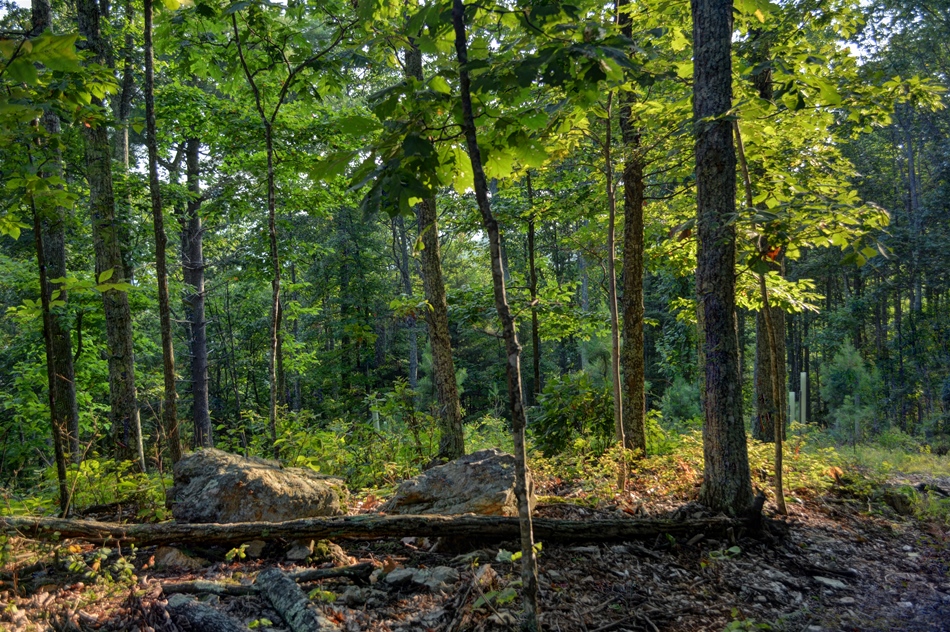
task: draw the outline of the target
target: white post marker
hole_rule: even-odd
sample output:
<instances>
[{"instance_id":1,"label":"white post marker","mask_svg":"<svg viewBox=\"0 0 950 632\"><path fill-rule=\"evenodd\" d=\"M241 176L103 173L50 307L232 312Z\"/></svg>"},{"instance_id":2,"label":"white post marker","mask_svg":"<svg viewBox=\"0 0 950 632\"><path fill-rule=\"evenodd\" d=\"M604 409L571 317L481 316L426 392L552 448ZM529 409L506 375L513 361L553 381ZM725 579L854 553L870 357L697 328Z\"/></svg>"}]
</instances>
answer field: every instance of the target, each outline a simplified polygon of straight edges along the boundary
<instances>
[{"instance_id":1,"label":"white post marker","mask_svg":"<svg viewBox=\"0 0 950 632\"><path fill-rule=\"evenodd\" d=\"M796 404L796 393L793 391L789 391L789 403L788 401L789 408L789 412L788 419L789 423L795 420Z\"/></svg>"}]
</instances>

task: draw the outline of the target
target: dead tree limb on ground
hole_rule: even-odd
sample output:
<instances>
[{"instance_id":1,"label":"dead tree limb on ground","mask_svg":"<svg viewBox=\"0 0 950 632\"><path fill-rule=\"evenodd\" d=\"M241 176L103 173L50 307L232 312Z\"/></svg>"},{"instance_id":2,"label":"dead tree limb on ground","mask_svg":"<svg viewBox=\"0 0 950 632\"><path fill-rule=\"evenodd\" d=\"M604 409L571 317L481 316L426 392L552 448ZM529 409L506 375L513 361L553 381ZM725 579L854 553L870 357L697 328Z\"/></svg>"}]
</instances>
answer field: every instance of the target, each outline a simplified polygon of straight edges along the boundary
<instances>
[{"instance_id":1,"label":"dead tree limb on ground","mask_svg":"<svg viewBox=\"0 0 950 632\"><path fill-rule=\"evenodd\" d=\"M0 517L0 531L37 539L52 540L75 538L97 543L110 542L134 543L141 546L174 543L224 544L246 542L257 539L330 539L337 538L376 539L394 537L462 537L484 539L516 539L519 535L518 518L511 517L463 515L459 516L383 515L366 515L303 519L276 523L256 522L225 524L123 524L55 518ZM647 540L661 536L688 537L702 532L708 537L722 536L730 529L749 528L754 521L747 517L737 518L717 517L684 520L623 518L580 521L539 518L534 521L534 533L539 540L553 542Z\"/></svg>"}]
</instances>

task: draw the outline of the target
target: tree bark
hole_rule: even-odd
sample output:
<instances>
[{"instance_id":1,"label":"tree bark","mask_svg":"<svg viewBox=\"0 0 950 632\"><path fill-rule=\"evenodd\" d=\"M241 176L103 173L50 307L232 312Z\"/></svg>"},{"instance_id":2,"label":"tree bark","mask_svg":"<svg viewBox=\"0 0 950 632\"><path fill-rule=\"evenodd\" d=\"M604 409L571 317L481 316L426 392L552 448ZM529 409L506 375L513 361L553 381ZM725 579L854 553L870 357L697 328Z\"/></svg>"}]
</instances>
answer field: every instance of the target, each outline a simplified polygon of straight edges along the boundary
<instances>
[{"instance_id":1,"label":"tree bark","mask_svg":"<svg viewBox=\"0 0 950 632\"><path fill-rule=\"evenodd\" d=\"M0 517L0 530L36 539L53 540L76 538L92 542L117 541L141 546L175 543L230 544L259 539L331 539L340 538L371 539L405 537L458 537L496 539L516 538L521 530L519 517L464 515L460 516L363 514L365 515L302 519L284 522L261 522L218 524L179 524L172 522L160 523L126 524L38 517ZM684 520L618 518L614 519L578 521L540 518L534 520L534 529L539 540L557 542L647 540L668 535L681 538L703 532L708 537L716 537L750 524L759 515L745 515L739 518L718 517Z\"/></svg>"},{"instance_id":2,"label":"tree bark","mask_svg":"<svg viewBox=\"0 0 950 632\"><path fill-rule=\"evenodd\" d=\"M144 17L146 140L148 155L149 185L155 244L156 270L163 364L163 375L164 397L162 419L170 456L173 463L177 463L182 455L178 423L174 347L172 333L170 302L168 288L166 254L167 244L158 170L158 155L156 122L154 100L154 64L152 34L152 0L144 0Z\"/></svg>"},{"instance_id":3,"label":"tree bark","mask_svg":"<svg viewBox=\"0 0 950 632\"><path fill-rule=\"evenodd\" d=\"M67 277L65 242L66 209L60 206L50 209L41 209L40 218L41 239L47 280L46 285L50 294L59 292L57 300L63 302L59 308L50 311L49 330L50 338L47 353L52 355L53 380L49 386L53 390L55 410L51 411L56 422L65 434L63 447L73 462L79 462L82 456L79 441L79 422L70 331L66 309L68 296L64 285L53 280ZM32 34L36 36L52 27L52 8L49 0L32 0ZM61 132L60 116L47 110L41 118L48 137L57 138ZM47 173L61 179L63 174L61 150L51 149L52 154L46 157Z\"/></svg>"},{"instance_id":4,"label":"tree bark","mask_svg":"<svg viewBox=\"0 0 950 632\"><path fill-rule=\"evenodd\" d=\"M708 506L735 516L742 513L753 501L742 409L741 382L739 372L735 306L736 182L736 160L731 125L725 117L732 105L731 70L732 0L691 0L693 20L694 59L693 103L695 134L698 246L696 281L702 336L704 429L704 481L699 498Z\"/></svg>"},{"instance_id":5,"label":"tree bark","mask_svg":"<svg viewBox=\"0 0 950 632\"><path fill-rule=\"evenodd\" d=\"M52 321L50 302L51 297L47 274L42 229L39 213L34 202L32 206L35 244L38 265L44 340L45 345L48 387L48 400L50 412L52 434L59 492L60 515L64 518L68 515L70 500L68 492L66 462L64 446L65 440L65 426L62 419L58 415L55 384L56 380L53 352Z\"/></svg>"},{"instance_id":6,"label":"tree bark","mask_svg":"<svg viewBox=\"0 0 950 632\"><path fill-rule=\"evenodd\" d=\"M407 231L403 217L399 215L393 219L394 227L394 246L399 247L396 256L396 262L399 269L403 291L408 298L413 296L412 282L410 272L410 258ZM418 382L418 348L416 318L414 314L409 314L405 319L406 330L408 335L409 351L408 379L410 388L416 390Z\"/></svg>"},{"instance_id":7,"label":"tree bark","mask_svg":"<svg viewBox=\"0 0 950 632\"><path fill-rule=\"evenodd\" d=\"M196 447L214 447L209 408L208 376L207 326L205 318L205 303L203 241L204 230L199 212L202 202L200 184L200 142L196 137L185 140L186 176L189 195L182 224L181 240L183 277L188 290L184 298L187 319L189 326L189 341L191 365L192 419L194 427L194 442ZM241 418L239 396L235 390L237 414Z\"/></svg>"},{"instance_id":8,"label":"tree bark","mask_svg":"<svg viewBox=\"0 0 950 632\"><path fill-rule=\"evenodd\" d=\"M522 400L522 387L520 371L520 355L521 351L513 316L507 301L500 230L497 221L492 212L488 195L488 186L482 163L472 102L465 23L465 8L463 0L454 0L452 11L456 51L459 68L460 95L462 107L462 126L470 159L472 164L475 194L483 225L488 234L495 305L501 321L507 356L506 369L515 458L515 482L514 489L518 506L521 542L523 595L525 610L521 623L523 630L539 630L538 575L530 506L528 501L525 438L526 418Z\"/></svg>"},{"instance_id":9,"label":"tree bark","mask_svg":"<svg viewBox=\"0 0 950 632\"><path fill-rule=\"evenodd\" d=\"M773 442L775 437L773 420L778 411L787 411L787 392L784 386L787 382L785 356L786 319L784 310L779 307L770 307L772 316L771 323L776 339L776 354L780 360L777 364L778 377L776 381L784 387L779 389L777 401L773 393L772 384L773 378L767 326L764 309L756 312L756 350L754 372L754 378L756 398L756 415L752 425L752 438L765 442Z\"/></svg>"},{"instance_id":10,"label":"tree bark","mask_svg":"<svg viewBox=\"0 0 950 632\"><path fill-rule=\"evenodd\" d=\"M295 581L278 568L271 568L260 573L255 581L255 585L263 596L265 596L293 632L313 632L319 630L338 630L338 626L321 613L317 611Z\"/></svg>"},{"instance_id":11,"label":"tree bark","mask_svg":"<svg viewBox=\"0 0 950 632\"><path fill-rule=\"evenodd\" d=\"M613 180L612 149L612 129L611 122L613 93L609 92L607 99L607 111L605 141L603 147L608 208L607 247L607 269L608 297L611 331L611 376L615 433L617 442L626 449L625 430L623 419L623 401L620 371L620 336L615 264L616 191ZM621 461L619 484L620 492L624 490L626 482L626 472L625 461Z\"/></svg>"},{"instance_id":12,"label":"tree bark","mask_svg":"<svg viewBox=\"0 0 950 632\"><path fill-rule=\"evenodd\" d=\"M646 401L645 390L643 277L644 273L644 207L645 199L644 166L640 132L635 128L632 116L633 93L621 92L620 125L625 152L622 176L624 191L623 261L622 268L623 292L623 348L621 358L623 369L623 418L625 447L642 456L646 455ZM629 13L622 9L630 3L626 0L618 0L617 5L621 33L632 38L632 23Z\"/></svg>"},{"instance_id":13,"label":"tree bark","mask_svg":"<svg viewBox=\"0 0 950 632\"><path fill-rule=\"evenodd\" d=\"M526 184L528 199L528 211L529 215L527 229L527 240L529 275L529 289L531 301L531 315L532 361L533 377L530 403L535 406L543 389L541 378L541 346L537 306L538 300L538 282L536 262L535 236L535 228L536 220L533 201L534 195L530 170L526 173Z\"/></svg>"},{"instance_id":14,"label":"tree bark","mask_svg":"<svg viewBox=\"0 0 950 632\"><path fill-rule=\"evenodd\" d=\"M120 461L137 461L137 467L144 472L145 464L135 382L132 322L127 292L117 289L110 289L102 293L106 323L110 396L110 416L116 459ZM90 207L95 255L95 273L98 281L105 272L112 271L108 283L126 282L129 278L124 264L120 242L121 230L116 219L111 163L111 150L107 129L99 122L95 121L83 127ZM100 12L96 0L76 0L79 29L93 55L89 61L102 64L106 61L105 44L100 31ZM101 100L92 98L93 105L102 106Z\"/></svg>"},{"instance_id":15,"label":"tree bark","mask_svg":"<svg viewBox=\"0 0 950 632\"><path fill-rule=\"evenodd\" d=\"M418 228L423 247L420 255L424 294L429 307L425 314L433 360L433 378L438 406L437 420L440 428L440 438L437 459L446 462L460 457L465 454L462 413L456 377L449 326L446 293L442 269L438 228L436 199L434 197L422 201L416 208ZM418 48L412 44L406 55L407 74L418 80L423 80L422 58Z\"/></svg>"}]
</instances>

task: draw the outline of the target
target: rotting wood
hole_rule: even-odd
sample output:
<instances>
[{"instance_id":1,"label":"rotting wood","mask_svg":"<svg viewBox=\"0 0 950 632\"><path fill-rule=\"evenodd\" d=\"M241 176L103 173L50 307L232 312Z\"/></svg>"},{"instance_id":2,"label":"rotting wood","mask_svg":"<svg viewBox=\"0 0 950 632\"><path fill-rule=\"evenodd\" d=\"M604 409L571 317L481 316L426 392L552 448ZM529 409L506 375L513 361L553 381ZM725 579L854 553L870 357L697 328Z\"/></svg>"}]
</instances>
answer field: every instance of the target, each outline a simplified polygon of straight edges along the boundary
<instances>
[{"instance_id":1,"label":"rotting wood","mask_svg":"<svg viewBox=\"0 0 950 632\"><path fill-rule=\"evenodd\" d=\"M485 539L512 539L520 536L518 517L464 515L460 516L366 515L303 519L281 522L255 522L224 524L180 524L171 522L155 524L125 524L56 518L0 517L0 530L38 539L51 540L74 538L96 543L119 542L147 545L175 543L227 543L282 539L328 539L339 538L372 539L414 536L418 537L461 536ZM537 539L552 542L644 540L666 535L681 537L704 533L709 537L725 535L727 531L750 526L754 521L747 516L742 518L714 517L678 521L665 519L610 519L581 521L539 518L534 521L534 531Z\"/></svg>"},{"instance_id":2,"label":"rotting wood","mask_svg":"<svg viewBox=\"0 0 950 632\"><path fill-rule=\"evenodd\" d=\"M339 626L317 610L300 588L289 576L279 569L271 568L259 574L255 583L259 591L270 603L293 632L313 632L317 630L338 630Z\"/></svg>"},{"instance_id":3,"label":"rotting wood","mask_svg":"<svg viewBox=\"0 0 950 632\"><path fill-rule=\"evenodd\" d=\"M199 602L193 597L178 594L172 596L168 601L167 608L173 617L185 619L192 629L204 632L247 632L248 628L231 619L226 615L205 604Z\"/></svg>"},{"instance_id":4,"label":"rotting wood","mask_svg":"<svg viewBox=\"0 0 950 632\"><path fill-rule=\"evenodd\" d=\"M259 592L257 585L233 584L202 580L194 581L161 583L162 590L166 595L179 594L212 594L220 596L243 596L255 594ZM360 585L368 585L370 576L376 567L373 563L367 562L350 566L325 569L303 569L295 572L285 573L288 577L297 582L313 582L330 578L347 578Z\"/></svg>"},{"instance_id":5,"label":"rotting wood","mask_svg":"<svg viewBox=\"0 0 950 632\"><path fill-rule=\"evenodd\" d=\"M368 562L359 564L325 569L304 569L286 574L293 580L301 583L318 581L323 579L343 577L351 580L358 585L367 585L370 581L370 576L376 568L375 564Z\"/></svg>"},{"instance_id":6,"label":"rotting wood","mask_svg":"<svg viewBox=\"0 0 950 632\"><path fill-rule=\"evenodd\" d=\"M203 580L172 583L161 583L162 590L165 595L186 594L194 595L197 594L212 594L220 596L245 596L255 594L258 592L255 586L237 584L232 584Z\"/></svg>"}]
</instances>

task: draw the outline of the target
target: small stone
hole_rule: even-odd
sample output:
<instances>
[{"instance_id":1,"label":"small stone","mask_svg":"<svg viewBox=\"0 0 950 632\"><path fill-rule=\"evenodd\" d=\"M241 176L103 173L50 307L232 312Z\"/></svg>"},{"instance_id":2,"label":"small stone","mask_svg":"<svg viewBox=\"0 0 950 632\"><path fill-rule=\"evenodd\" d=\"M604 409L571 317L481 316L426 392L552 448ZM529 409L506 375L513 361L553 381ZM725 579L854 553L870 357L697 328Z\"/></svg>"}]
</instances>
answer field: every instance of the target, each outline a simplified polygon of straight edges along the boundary
<instances>
[{"instance_id":1,"label":"small stone","mask_svg":"<svg viewBox=\"0 0 950 632\"><path fill-rule=\"evenodd\" d=\"M836 589L847 589L848 585L841 581L840 580L828 578L820 576L815 576L813 579L819 583L829 588Z\"/></svg>"},{"instance_id":2,"label":"small stone","mask_svg":"<svg viewBox=\"0 0 950 632\"><path fill-rule=\"evenodd\" d=\"M349 586L342 595L342 600L347 607L356 608L365 604L369 597L370 589L361 588L357 586Z\"/></svg>"},{"instance_id":3,"label":"small stone","mask_svg":"<svg viewBox=\"0 0 950 632\"><path fill-rule=\"evenodd\" d=\"M546 575L553 581L561 581L565 578L561 573L555 570L546 571Z\"/></svg>"},{"instance_id":4,"label":"small stone","mask_svg":"<svg viewBox=\"0 0 950 632\"><path fill-rule=\"evenodd\" d=\"M159 568L182 568L190 570L197 570L208 564L206 560L196 557L192 557L173 547L160 547L155 553L155 566Z\"/></svg>"},{"instance_id":5,"label":"small stone","mask_svg":"<svg viewBox=\"0 0 950 632\"><path fill-rule=\"evenodd\" d=\"M385 575L384 582L393 586L401 586L412 582L418 569L408 568L398 568Z\"/></svg>"},{"instance_id":6,"label":"small stone","mask_svg":"<svg viewBox=\"0 0 950 632\"><path fill-rule=\"evenodd\" d=\"M455 584L459 579L459 573L453 568L445 566L438 566L434 568L423 570L417 573L413 580L414 582L423 584L433 593L445 592Z\"/></svg>"},{"instance_id":7,"label":"small stone","mask_svg":"<svg viewBox=\"0 0 950 632\"><path fill-rule=\"evenodd\" d=\"M914 606L912 602L906 601L900 601L902 602L898 602L898 606L904 608L913 608Z\"/></svg>"},{"instance_id":8,"label":"small stone","mask_svg":"<svg viewBox=\"0 0 950 632\"><path fill-rule=\"evenodd\" d=\"M838 603L844 605L851 605L856 603L856 600L852 597L842 597L837 600Z\"/></svg>"},{"instance_id":9,"label":"small stone","mask_svg":"<svg viewBox=\"0 0 950 632\"><path fill-rule=\"evenodd\" d=\"M262 540L254 540L246 544L245 553L248 557L253 558L259 558L263 553L266 543Z\"/></svg>"},{"instance_id":10,"label":"small stone","mask_svg":"<svg viewBox=\"0 0 950 632\"><path fill-rule=\"evenodd\" d=\"M762 595L757 595L754 599L756 602L761 603L766 603L767 601L766 597Z\"/></svg>"},{"instance_id":11,"label":"small stone","mask_svg":"<svg viewBox=\"0 0 950 632\"><path fill-rule=\"evenodd\" d=\"M314 543L313 539L308 542L298 540L285 555L285 559L292 561L302 561L307 559L314 552Z\"/></svg>"},{"instance_id":12,"label":"small stone","mask_svg":"<svg viewBox=\"0 0 950 632\"><path fill-rule=\"evenodd\" d=\"M913 547L909 545L904 545L902 548L903 551L908 552L913 551Z\"/></svg>"}]
</instances>

